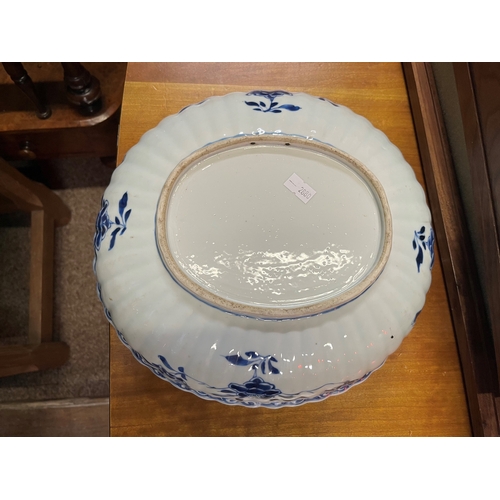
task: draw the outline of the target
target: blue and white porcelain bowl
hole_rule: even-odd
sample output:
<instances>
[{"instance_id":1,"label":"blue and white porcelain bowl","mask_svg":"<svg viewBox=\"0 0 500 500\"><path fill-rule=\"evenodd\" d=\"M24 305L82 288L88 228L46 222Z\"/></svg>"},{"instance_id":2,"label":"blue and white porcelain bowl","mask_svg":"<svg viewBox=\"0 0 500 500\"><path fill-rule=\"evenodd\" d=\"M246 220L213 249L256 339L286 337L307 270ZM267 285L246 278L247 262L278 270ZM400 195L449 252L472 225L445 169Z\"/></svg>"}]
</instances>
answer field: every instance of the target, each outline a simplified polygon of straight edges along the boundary
<instances>
[{"instance_id":1,"label":"blue and white porcelain bowl","mask_svg":"<svg viewBox=\"0 0 500 500\"><path fill-rule=\"evenodd\" d=\"M429 289L434 255L434 236L424 192L399 150L364 118L338 104L302 93L254 91L210 98L164 119L159 125L145 134L114 173L110 185L106 190L96 224L94 267L98 282L98 292L107 317L135 358L159 377L201 397L232 405L276 408L323 400L363 381L395 351L415 323Z\"/></svg>"}]
</instances>

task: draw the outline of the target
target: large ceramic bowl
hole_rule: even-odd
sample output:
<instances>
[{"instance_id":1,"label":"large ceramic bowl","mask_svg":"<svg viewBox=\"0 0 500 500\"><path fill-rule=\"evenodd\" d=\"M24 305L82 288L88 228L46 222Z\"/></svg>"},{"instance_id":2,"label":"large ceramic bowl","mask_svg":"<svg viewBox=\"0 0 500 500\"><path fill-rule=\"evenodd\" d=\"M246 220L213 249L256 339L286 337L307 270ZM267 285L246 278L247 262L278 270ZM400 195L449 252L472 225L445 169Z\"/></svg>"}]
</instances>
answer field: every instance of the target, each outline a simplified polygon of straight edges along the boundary
<instances>
[{"instance_id":1,"label":"large ceramic bowl","mask_svg":"<svg viewBox=\"0 0 500 500\"><path fill-rule=\"evenodd\" d=\"M398 149L364 118L337 104L301 93L255 91L210 98L164 119L157 127L147 132L115 171L103 198L96 225L94 266L98 282L98 292L107 317L135 358L163 379L198 396L228 404L275 408L322 400L362 382L394 352L415 323L429 289L434 255L434 237L424 192Z\"/></svg>"}]
</instances>

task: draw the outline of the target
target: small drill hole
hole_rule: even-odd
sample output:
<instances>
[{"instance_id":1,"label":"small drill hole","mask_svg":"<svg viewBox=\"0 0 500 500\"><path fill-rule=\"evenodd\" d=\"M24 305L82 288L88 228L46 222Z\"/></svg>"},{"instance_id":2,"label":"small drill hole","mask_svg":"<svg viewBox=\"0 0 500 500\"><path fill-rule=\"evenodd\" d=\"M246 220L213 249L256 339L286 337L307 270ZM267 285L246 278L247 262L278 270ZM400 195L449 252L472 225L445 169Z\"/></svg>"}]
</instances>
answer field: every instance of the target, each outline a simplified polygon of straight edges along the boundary
<instances>
[{"instance_id":1,"label":"small drill hole","mask_svg":"<svg viewBox=\"0 0 500 500\"><path fill-rule=\"evenodd\" d=\"M251 142L250 145L255 145L256 143L255 142Z\"/></svg>"},{"instance_id":2,"label":"small drill hole","mask_svg":"<svg viewBox=\"0 0 500 500\"><path fill-rule=\"evenodd\" d=\"M290 144L288 141L286 144L285 142L285 146L290 146Z\"/></svg>"}]
</instances>

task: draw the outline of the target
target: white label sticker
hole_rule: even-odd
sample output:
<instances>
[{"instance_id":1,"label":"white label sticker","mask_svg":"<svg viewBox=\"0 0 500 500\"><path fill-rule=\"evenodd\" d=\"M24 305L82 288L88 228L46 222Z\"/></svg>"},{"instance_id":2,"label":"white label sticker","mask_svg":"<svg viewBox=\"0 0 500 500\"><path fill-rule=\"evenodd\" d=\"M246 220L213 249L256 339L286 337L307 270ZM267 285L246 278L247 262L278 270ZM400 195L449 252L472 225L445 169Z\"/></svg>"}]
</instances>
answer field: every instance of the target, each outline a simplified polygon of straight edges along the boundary
<instances>
[{"instance_id":1,"label":"white label sticker","mask_svg":"<svg viewBox=\"0 0 500 500\"><path fill-rule=\"evenodd\" d=\"M297 196L303 203L308 203L316 193L314 189L302 180L298 175L294 173L287 180L284 184L284 186Z\"/></svg>"}]
</instances>

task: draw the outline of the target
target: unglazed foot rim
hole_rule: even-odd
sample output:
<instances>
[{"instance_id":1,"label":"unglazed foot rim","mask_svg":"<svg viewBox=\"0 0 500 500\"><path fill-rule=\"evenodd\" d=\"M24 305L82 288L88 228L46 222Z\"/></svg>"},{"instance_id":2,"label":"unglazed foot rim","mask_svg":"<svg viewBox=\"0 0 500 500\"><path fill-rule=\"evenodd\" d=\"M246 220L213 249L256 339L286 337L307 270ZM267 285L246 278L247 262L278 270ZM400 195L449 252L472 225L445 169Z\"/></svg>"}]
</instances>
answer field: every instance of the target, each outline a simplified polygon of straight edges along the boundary
<instances>
[{"instance_id":1,"label":"unglazed foot rim","mask_svg":"<svg viewBox=\"0 0 500 500\"><path fill-rule=\"evenodd\" d=\"M265 134L263 135L244 135L221 140L207 145L193 153L178 163L165 182L159 198L155 222L156 240L158 251L166 268L174 280L189 293L205 303L223 311L241 316L266 320L289 320L313 316L334 310L354 300L371 287L383 271L390 255L393 235L391 213L385 192L382 185L372 172L356 159L342 151L328 144L307 138L283 134ZM380 245L378 257L372 265L370 270L363 279L347 290L325 300L319 300L314 303L297 307L269 307L241 302L212 292L198 283L184 272L173 254L169 241L167 228L170 204L176 186L190 168L209 158L224 152L254 146L286 146L292 148L317 153L341 162L362 178L376 199L380 215L381 223Z\"/></svg>"}]
</instances>

